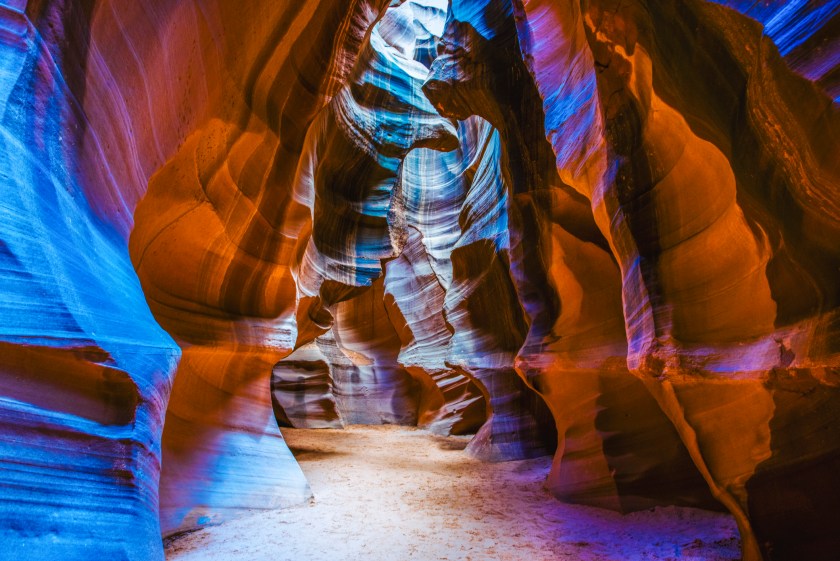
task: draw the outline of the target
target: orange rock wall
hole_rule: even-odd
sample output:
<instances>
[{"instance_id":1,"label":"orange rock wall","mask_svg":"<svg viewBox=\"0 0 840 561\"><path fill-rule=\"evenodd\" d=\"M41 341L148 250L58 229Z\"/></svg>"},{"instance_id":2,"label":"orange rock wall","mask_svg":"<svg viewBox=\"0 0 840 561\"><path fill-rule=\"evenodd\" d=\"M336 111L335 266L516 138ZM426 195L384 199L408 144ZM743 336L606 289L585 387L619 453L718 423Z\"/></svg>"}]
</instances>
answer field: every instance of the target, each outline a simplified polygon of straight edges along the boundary
<instances>
[{"instance_id":1,"label":"orange rock wall","mask_svg":"<svg viewBox=\"0 0 840 561\"><path fill-rule=\"evenodd\" d=\"M162 559L159 537L218 522L249 508L276 508L308 499L310 491L277 426L339 427L346 423L414 423L441 434L476 434L466 451L492 461L555 454L547 487L561 499L628 512L669 503L730 510L740 527L745 559L823 559L838 547L832 523L838 501L840 325L840 144L834 30L840 14L837 2L767 3L733 1L385 0L238 3L203 0L120 3L109 0L12 0L0 8L0 468L0 535L14 555L37 550L40 559L84 555L131 559Z\"/></svg>"}]
</instances>

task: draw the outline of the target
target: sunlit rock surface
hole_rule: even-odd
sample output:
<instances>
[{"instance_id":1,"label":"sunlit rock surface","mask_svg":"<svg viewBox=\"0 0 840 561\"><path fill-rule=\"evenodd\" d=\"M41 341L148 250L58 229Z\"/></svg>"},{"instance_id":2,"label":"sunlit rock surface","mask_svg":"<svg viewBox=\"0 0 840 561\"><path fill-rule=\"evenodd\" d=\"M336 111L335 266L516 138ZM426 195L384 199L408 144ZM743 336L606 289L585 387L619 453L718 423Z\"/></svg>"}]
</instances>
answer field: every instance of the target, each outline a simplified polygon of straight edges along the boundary
<instances>
[{"instance_id":1,"label":"sunlit rock surface","mask_svg":"<svg viewBox=\"0 0 840 561\"><path fill-rule=\"evenodd\" d=\"M404 0L282 2L10 0L0 4L0 554L27 559L162 559L160 537L218 522L249 509L277 508L307 500L310 488L277 428L391 423L423 426L439 434L476 434L466 450L491 461L555 454L547 488L563 500L627 512L670 503L731 511L739 524L745 560L831 559L840 546L834 526L840 494L840 154L838 1Z\"/></svg>"},{"instance_id":2,"label":"sunlit rock surface","mask_svg":"<svg viewBox=\"0 0 840 561\"><path fill-rule=\"evenodd\" d=\"M4 5L0 6L0 274L0 501L0 539L3 558L48 559L71 558L162 559L157 515L161 433L167 400L181 350L155 321L129 259L126 241L130 218L108 199L121 188L105 167L94 163L107 159L103 136L114 129L97 129L83 106L86 75L77 58L91 56L104 44L91 37L91 5L83 3L63 9L57 6Z\"/></svg>"},{"instance_id":3,"label":"sunlit rock surface","mask_svg":"<svg viewBox=\"0 0 840 561\"><path fill-rule=\"evenodd\" d=\"M489 175L505 179L500 195L490 196L479 190L488 201L498 201L504 209L504 243L509 250L503 267L515 302L520 306L524 327L519 327L521 339L510 345L508 361L546 400L553 413L558 435L558 453L548 486L563 499L630 511L673 499L668 489L680 489L680 502L708 505L712 502L675 431L639 382L633 379L624 365L626 351L619 271L593 219L589 201L563 182L555 169L554 155L544 137L542 103L521 59L511 7L495 6L500 16L488 23L483 11L472 11L468 2L455 2L444 35L442 51L425 86L428 94L446 114L478 113L498 122L502 139L496 161L500 171ZM493 314L478 333L489 332L488 327L499 322ZM502 334L515 333L517 329L500 328ZM491 293L496 297L503 289L495 288ZM487 347L504 348L497 341ZM468 340L481 340L475 334Z\"/></svg>"},{"instance_id":4,"label":"sunlit rock surface","mask_svg":"<svg viewBox=\"0 0 840 561\"><path fill-rule=\"evenodd\" d=\"M673 424L715 497L735 515L741 528L745 559L828 558L836 547L827 504L837 501L838 485L823 483L837 462L840 427L837 414L824 409L825 399L837 399L837 274L827 272L837 264L839 182L837 158L838 116L827 81L813 84L800 77L801 66L783 61L773 39L785 53L791 43L778 39L787 33L803 37L829 23L792 17L805 3L763 3L775 15L767 37L757 23L727 8L703 2L591 2L582 9L547 2L523 1L517 4L524 56L539 88L560 176L592 201L595 218L621 268L624 317L628 339L628 366L644 383ZM819 453L801 453L793 442L813 442L814 419L819 417L824 440ZM798 415L791 410L791 387L811 387L813 394L800 393ZM539 40L547 29L562 29L565 40ZM568 82L557 69L573 70L578 80ZM785 525L784 516L803 521L795 527ZM825 15L837 10L827 3L822 3ZM823 63L835 64L829 48ZM780 32L786 20L797 25Z\"/></svg>"},{"instance_id":5,"label":"sunlit rock surface","mask_svg":"<svg viewBox=\"0 0 840 561\"><path fill-rule=\"evenodd\" d=\"M164 468L161 479L161 523L165 534L217 522L241 509L274 508L306 500L308 486L278 432L269 389L273 364L291 352L299 335L295 320L296 286L291 267L297 246L306 242L302 230L308 210L293 197L298 158L304 152L307 127L334 95L341 93L359 52L371 49L364 37L379 15L383 2L325 2L296 6L256 4L243 13L229 3L219 7L219 35L206 48L220 48L224 65L212 86L216 88L213 111L203 125L187 136L177 152L150 178L148 191L135 212L135 225L130 242L131 257L157 320L184 347L184 358L173 388L163 438ZM189 444L197 434L202 446Z\"/></svg>"},{"instance_id":6,"label":"sunlit rock surface","mask_svg":"<svg viewBox=\"0 0 840 561\"><path fill-rule=\"evenodd\" d=\"M284 239L282 201L289 200L298 152L311 117L341 87L368 30L385 3L313 3L293 9L262 2L242 8L218 2L157 2L152 5L91 2L16 2L2 5L2 215L2 397L3 427L2 511L3 553L35 559L161 559L160 533L214 521L239 508L273 508L308 498L308 485L278 433L267 388L272 365L294 347L294 285L286 260L280 268L272 263ZM162 446L163 460L161 523L157 519Z\"/></svg>"}]
</instances>

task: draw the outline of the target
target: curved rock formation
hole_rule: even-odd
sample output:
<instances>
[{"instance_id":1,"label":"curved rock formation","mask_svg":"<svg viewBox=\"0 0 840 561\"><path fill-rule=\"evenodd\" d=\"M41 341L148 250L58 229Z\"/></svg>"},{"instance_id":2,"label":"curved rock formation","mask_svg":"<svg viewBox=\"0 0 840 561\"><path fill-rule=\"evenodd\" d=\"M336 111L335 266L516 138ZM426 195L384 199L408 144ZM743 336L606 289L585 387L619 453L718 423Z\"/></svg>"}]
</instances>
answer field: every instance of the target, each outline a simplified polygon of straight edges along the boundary
<instances>
[{"instance_id":1,"label":"curved rock formation","mask_svg":"<svg viewBox=\"0 0 840 561\"><path fill-rule=\"evenodd\" d=\"M90 187L92 171L108 174L92 160L105 160L105 148L98 142L112 128L95 129L82 104L86 74L77 59L102 47L103 38L91 39L91 2L66 6L25 6L7 3L0 7L2 77L0 91L0 186L3 202L0 206L0 327L0 432L0 532L4 556L46 559L84 555L129 559L160 558L157 479L160 468L160 439L166 402L181 350L155 322L129 260L125 238L130 219L108 204L108 194L120 192L113 178Z\"/></svg>"},{"instance_id":2,"label":"curved rock formation","mask_svg":"<svg viewBox=\"0 0 840 561\"><path fill-rule=\"evenodd\" d=\"M625 511L669 503L730 510L740 524L745 560L829 559L840 545L832 524L840 496L834 473L840 466L840 134L837 2L749 2L737 0L373 0L289 2L12 0L0 6L0 484L0 538L9 557L162 559L160 537L223 520L245 509L274 508L305 500L310 491L277 426L339 427L346 423L415 423L441 434L476 434L467 451L489 461L556 453L547 486L561 499Z\"/></svg>"},{"instance_id":3,"label":"curved rock formation","mask_svg":"<svg viewBox=\"0 0 840 561\"><path fill-rule=\"evenodd\" d=\"M3 493L4 551L48 560L84 551L86 557L161 559L158 488L164 413L181 351L157 321L185 348L168 411L163 449L163 532L212 521L216 515L240 507L270 507L307 497L306 483L274 426L266 386L272 364L293 347L294 285L286 263L275 267L273 254L287 237L272 215L288 196L304 134L313 114L342 86L368 29L385 3L319 3L293 9L261 2L244 9L218 2L159 2L151 6L90 2L15 2L2 6L4 178L3 261L3 318L19 318L4 325L3 384L4 435L16 435L4 448ZM129 259L127 237L132 228L132 254L143 288ZM148 187L149 178L171 158Z\"/></svg>"},{"instance_id":4,"label":"curved rock formation","mask_svg":"<svg viewBox=\"0 0 840 561\"><path fill-rule=\"evenodd\" d=\"M331 365L327 356L322 353L318 345L314 342L297 349L273 366L271 379L272 405L279 427L312 428L343 428L344 424L335 396Z\"/></svg>"},{"instance_id":5,"label":"curved rock formation","mask_svg":"<svg viewBox=\"0 0 840 561\"><path fill-rule=\"evenodd\" d=\"M546 121L561 176L592 201L597 224L610 242L623 274L624 313L629 343L628 366L643 380L673 423L715 496L735 514L741 527L745 558L794 558L804 552L822 559L831 548L820 472L832 469L837 446L825 445L819 456L798 457L778 442L806 439L814 416L803 414L801 424L794 422L781 380L798 379L807 386L813 367L822 373L836 368L836 275L830 281L823 267L835 262L836 248L823 247L827 240L837 239L837 164L823 155L836 150L837 110L819 89L791 72L758 26L730 10L705 3L588 2L583 10L527 1L519 4L523 52L543 97ZM803 501L781 507L809 521L807 531L784 531L769 491L768 464L788 474L808 473L814 485L790 481ZM818 409L827 434L837 434L837 418L819 406L836 389L832 374L820 374L812 404L800 403L803 410ZM538 38L546 28L562 29L565 40L539 43ZM557 84L557 60L581 78ZM821 138L818 147L804 130Z\"/></svg>"},{"instance_id":6,"label":"curved rock formation","mask_svg":"<svg viewBox=\"0 0 840 561\"><path fill-rule=\"evenodd\" d=\"M521 59L511 6L498 3L494 29L488 29L487 11L471 11L469 2L453 2L441 53L425 88L430 96L445 113L459 114L474 112L496 120L503 138L497 164L502 171L490 175L506 178L505 195L496 199L507 206L504 232L508 239L510 265L505 267L527 323L527 335L511 347L519 373L548 401L559 434L558 451L549 485L556 494L568 500L627 510L678 500L708 506L711 502L672 426L650 398L642 385L631 377L623 363L626 352L619 272L606 242L594 222L588 201L563 182L555 169L554 156L542 133L542 103ZM622 423L613 420L624 414Z\"/></svg>"},{"instance_id":7,"label":"curved rock formation","mask_svg":"<svg viewBox=\"0 0 840 561\"><path fill-rule=\"evenodd\" d=\"M155 316L185 349L170 402L163 439L165 468L161 480L161 517L164 534L221 520L227 513L246 508L272 508L306 499L308 491L304 478L290 456L274 423L267 384L274 364L293 349L298 334L294 319L296 289L291 267L307 212L292 196L297 160L305 149L305 135L310 122L341 88L381 6L363 2L346 5L326 2L294 8L258 6L252 14L227 15L222 22L247 27L222 33L229 42L247 32L248 42L234 45L229 61L248 60L251 64L231 67L219 91L216 112L150 180L148 191L137 209L129 250ZM203 447L189 446L190 434L202 434ZM255 29L246 22L260 21Z\"/></svg>"},{"instance_id":8,"label":"curved rock formation","mask_svg":"<svg viewBox=\"0 0 840 561\"><path fill-rule=\"evenodd\" d=\"M400 167L411 149L453 150L457 145L453 124L438 115L419 89L428 71L421 61L414 60L418 34L424 29L414 16L415 3L409 2L388 10L373 30L348 84L318 116L307 133L306 147L297 173L295 199L311 208L310 237L302 247L297 270L299 343L330 328L338 361L333 369L336 393L342 413L350 423L392 422L416 424L418 412L414 378L396 361L402 344L385 304L382 261L398 255L404 242L400 224L401 210L393 193L398 188Z\"/></svg>"},{"instance_id":9,"label":"curved rock formation","mask_svg":"<svg viewBox=\"0 0 840 561\"><path fill-rule=\"evenodd\" d=\"M758 3L747 0L711 0L737 10L763 24L764 34L771 39L790 67L796 70L801 75L818 84L836 101L840 100L840 75L838 71L840 48L838 44L836 27L840 17L840 5L830 1L806 2L770 2Z\"/></svg>"}]
</instances>

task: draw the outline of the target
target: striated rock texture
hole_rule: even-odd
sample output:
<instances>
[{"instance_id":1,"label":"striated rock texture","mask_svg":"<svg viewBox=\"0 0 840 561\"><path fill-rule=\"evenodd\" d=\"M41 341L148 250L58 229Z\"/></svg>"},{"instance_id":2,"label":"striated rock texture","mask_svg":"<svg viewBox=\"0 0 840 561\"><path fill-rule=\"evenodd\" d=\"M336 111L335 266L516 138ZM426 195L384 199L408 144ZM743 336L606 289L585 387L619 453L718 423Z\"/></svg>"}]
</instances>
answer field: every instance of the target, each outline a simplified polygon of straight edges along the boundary
<instances>
[{"instance_id":1,"label":"striated rock texture","mask_svg":"<svg viewBox=\"0 0 840 561\"><path fill-rule=\"evenodd\" d=\"M223 42L224 69L218 76L217 106L203 124L188 136L179 149L150 179L148 191L135 212L135 225L128 248L155 317L185 350L170 401L163 437L164 469L161 478L161 523L165 534L219 521L241 509L274 508L307 499L309 488L281 438L274 420L269 382L274 364L293 350L298 335L295 320L296 287L291 266L308 210L292 197L297 161L305 149L306 128L335 95L341 93L371 26L378 17L383 2L324 2L289 8L282 5L257 4L244 13L229 3L220 6L219 23L224 26L216 39Z\"/></svg>"},{"instance_id":2,"label":"striated rock texture","mask_svg":"<svg viewBox=\"0 0 840 561\"><path fill-rule=\"evenodd\" d=\"M496 160L502 195L491 196L484 189L481 196L503 208L506 256L501 265L513 303L506 308L520 308L519 339L508 344L507 368L516 367L524 380L544 397L552 410L558 435L556 460L548 485L560 498L628 511L674 500L708 507L712 502L671 424L625 367L626 343L622 313L620 276L609 247L595 223L589 201L562 181L555 168L554 155L544 137L542 103L521 58L511 4L492 3L477 12L469 2L453 2L440 53L425 88L442 112L457 115L478 113L498 124L502 139ZM476 334L456 327L456 340L463 331L466 340L481 340ZM485 320L484 331L498 322L494 314ZM508 326L500 326L500 336L517 331ZM484 17L495 10L498 16L491 21ZM491 299L505 290L493 287ZM499 342L492 341L487 348L503 348ZM481 309L496 309L485 302ZM502 220L488 222L496 227Z\"/></svg>"},{"instance_id":3,"label":"striated rock texture","mask_svg":"<svg viewBox=\"0 0 840 561\"><path fill-rule=\"evenodd\" d=\"M745 560L831 559L840 546L834 526L840 490L840 159L839 2L713 0L324 0L301 2L6 0L0 6L0 530L3 558L162 560L161 537L221 521L244 510L275 508L307 500L310 488L277 428L392 423L419 425L439 434L475 434L466 451L486 461L555 455L547 486L560 499L628 512L668 503L729 510L739 523Z\"/></svg>"},{"instance_id":4,"label":"striated rock texture","mask_svg":"<svg viewBox=\"0 0 840 561\"><path fill-rule=\"evenodd\" d=\"M817 83L836 101L840 101L840 44L837 40L837 26L840 19L840 4L830 0L787 2L755 2L751 0L711 0L741 12L763 24L765 33L773 42L790 67L803 76Z\"/></svg>"},{"instance_id":5,"label":"striated rock texture","mask_svg":"<svg viewBox=\"0 0 840 561\"><path fill-rule=\"evenodd\" d=\"M104 114L88 116L83 103L97 94L93 85L85 94L86 74L78 58L96 60L105 37L93 38L92 2L79 2L65 6L4 4L0 7L0 269L0 533L2 558L49 559L67 558L162 559L157 512L161 430L172 379L181 350L153 318L129 258L126 242L130 219L109 196L119 192L117 180L95 161L106 161L107 135L127 122L100 128ZM133 198L128 184L126 198Z\"/></svg>"},{"instance_id":6,"label":"striated rock texture","mask_svg":"<svg viewBox=\"0 0 840 561\"><path fill-rule=\"evenodd\" d=\"M730 9L703 2L590 2L575 6L523 1L517 4L522 51L542 97L548 136L554 149L561 178L591 200L595 218L620 268L630 370L640 378L672 423L714 496L734 514L740 525L745 559L829 558L836 545L827 504L837 502L838 485L824 483L836 464L840 430L837 415L824 409L825 400L837 400L837 253L840 183L837 164L838 111L824 91L793 72L760 26ZM546 29L561 30L564 40L539 40ZM812 447L815 418L819 418L820 453ZM801 392L798 400L790 400L791 388L809 386L813 393ZM578 77L574 82L564 81L557 65ZM783 523L782 516L802 521L796 528Z\"/></svg>"},{"instance_id":7,"label":"striated rock texture","mask_svg":"<svg viewBox=\"0 0 840 561\"><path fill-rule=\"evenodd\" d=\"M344 423L335 396L334 389L335 383L329 359L321 350L315 341L299 348L273 366L271 379L272 405L279 427L312 428L344 428Z\"/></svg>"},{"instance_id":8,"label":"striated rock texture","mask_svg":"<svg viewBox=\"0 0 840 561\"><path fill-rule=\"evenodd\" d=\"M32 559L163 559L160 535L213 521L240 508L271 508L309 497L307 483L280 436L272 415L268 381L273 364L294 347L294 286L286 258L275 264L278 247L290 255L295 240L281 227L308 121L344 83L369 28L386 2L318 2L291 8L262 1L242 8L227 2L155 2L151 5L113 2L14 1L0 6L2 65L2 190L2 358L0 362L2 429L0 521L4 554Z\"/></svg>"},{"instance_id":9,"label":"striated rock texture","mask_svg":"<svg viewBox=\"0 0 840 561\"><path fill-rule=\"evenodd\" d=\"M402 344L394 303L385 297L382 261L399 256L404 240L398 224L403 214L394 191L399 191L401 163L412 149L454 150L458 145L455 126L436 112L420 89L429 69L416 59L418 40L429 34L422 22L431 25L444 14L438 7L410 2L388 10L381 21L375 26L348 83L310 125L296 178L295 201L311 209L305 237L301 239L294 269L298 283L298 344L307 343L313 336L330 359L335 395L342 413L348 423L416 423L429 399L421 387L433 392L434 384L419 372L416 379L398 360Z\"/></svg>"}]
</instances>

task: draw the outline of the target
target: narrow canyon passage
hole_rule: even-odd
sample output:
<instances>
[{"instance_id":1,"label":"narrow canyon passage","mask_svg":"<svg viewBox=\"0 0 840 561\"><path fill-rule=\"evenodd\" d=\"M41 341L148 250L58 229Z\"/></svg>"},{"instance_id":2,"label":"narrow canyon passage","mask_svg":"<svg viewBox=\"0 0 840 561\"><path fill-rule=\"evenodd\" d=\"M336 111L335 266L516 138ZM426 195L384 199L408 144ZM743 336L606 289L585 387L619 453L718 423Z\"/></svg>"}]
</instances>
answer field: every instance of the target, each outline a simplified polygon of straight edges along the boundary
<instances>
[{"instance_id":1,"label":"narrow canyon passage","mask_svg":"<svg viewBox=\"0 0 840 561\"><path fill-rule=\"evenodd\" d=\"M834 0L0 0L0 561L224 561L647 560L838 561L840 553L840 5Z\"/></svg>"},{"instance_id":2,"label":"narrow canyon passage","mask_svg":"<svg viewBox=\"0 0 840 561\"><path fill-rule=\"evenodd\" d=\"M463 451L468 437L440 437L411 427L353 425L344 430L284 429L283 434L311 484L314 498L309 504L281 510L253 512L245 517L172 539L166 548L167 561L323 561L470 560L474 561L633 560L733 560L739 558L738 530L731 516L688 508L670 507L650 509L625 516L601 509L560 503L542 488L552 458L496 463L478 462Z\"/></svg>"}]
</instances>

